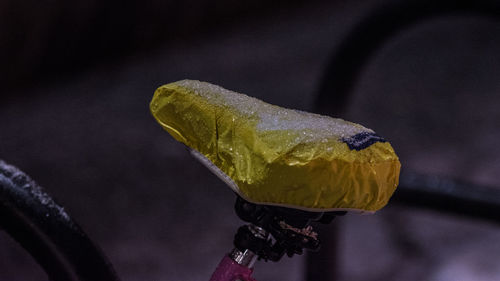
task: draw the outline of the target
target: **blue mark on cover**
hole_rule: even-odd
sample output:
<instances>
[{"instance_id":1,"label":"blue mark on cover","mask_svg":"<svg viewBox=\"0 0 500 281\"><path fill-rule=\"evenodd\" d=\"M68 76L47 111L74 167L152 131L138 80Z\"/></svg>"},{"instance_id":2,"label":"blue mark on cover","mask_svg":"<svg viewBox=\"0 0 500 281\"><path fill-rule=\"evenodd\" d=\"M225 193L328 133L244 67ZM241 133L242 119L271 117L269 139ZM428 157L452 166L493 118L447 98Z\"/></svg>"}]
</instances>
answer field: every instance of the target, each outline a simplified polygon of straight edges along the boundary
<instances>
[{"instance_id":1,"label":"blue mark on cover","mask_svg":"<svg viewBox=\"0 0 500 281\"><path fill-rule=\"evenodd\" d=\"M373 144L377 142L385 142L387 141L383 138L374 133L368 132L363 132L352 136L348 138L342 138L341 141L345 142L351 150L355 150L359 151L368 147Z\"/></svg>"}]
</instances>

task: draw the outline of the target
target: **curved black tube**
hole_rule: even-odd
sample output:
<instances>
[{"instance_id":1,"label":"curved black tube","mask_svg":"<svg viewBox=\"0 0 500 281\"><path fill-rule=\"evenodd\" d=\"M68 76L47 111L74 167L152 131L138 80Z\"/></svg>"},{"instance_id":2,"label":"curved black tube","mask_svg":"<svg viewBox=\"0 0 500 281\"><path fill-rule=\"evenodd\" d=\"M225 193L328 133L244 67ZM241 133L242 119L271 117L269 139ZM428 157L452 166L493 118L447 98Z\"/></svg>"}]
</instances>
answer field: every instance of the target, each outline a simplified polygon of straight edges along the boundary
<instances>
[{"instance_id":1,"label":"curved black tube","mask_svg":"<svg viewBox=\"0 0 500 281\"><path fill-rule=\"evenodd\" d=\"M475 14L490 17L500 18L500 1L480 0L476 1L426 0L424 1L405 1L398 3L390 3L377 9L355 27L344 40L342 44L331 60L323 79L323 83L316 102L316 109L320 112L326 114L330 113L340 114L346 109L349 97L349 92L361 70L375 51L396 33L405 29L411 25L430 18L454 13ZM479 187L459 183L449 180L438 180L405 172L401 174L400 186L392 198L394 202L479 218L500 222L500 193L497 188Z\"/></svg>"},{"instance_id":2,"label":"curved black tube","mask_svg":"<svg viewBox=\"0 0 500 281\"><path fill-rule=\"evenodd\" d=\"M402 171L400 178L400 184L393 196L390 203L394 203L406 206L410 206L435 210L440 212L489 221L493 223L500 223L500 188L486 186L476 185L442 177L416 174L408 171Z\"/></svg>"},{"instance_id":3,"label":"curved black tube","mask_svg":"<svg viewBox=\"0 0 500 281\"><path fill-rule=\"evenodd\" d=\"M356 81L361 71L375 52L387 41L399 32L417 23L430 18L452 14L475 14L488 17L500 18L500 2L488 0L465 1L441 0L425 0L421 1L400 1L396 3L391 2L376 9L367 16L349 32L331 58L324 73L315 106L318 113L327 114L342 114L349 101L349 93Z\"/></svg>"},{"instance_id":4,"label":"curved black tube","mask_svg":"<svg viewBox=\"0 0 500 281\"><path fill-rule=\"evenodd\" d=\"M391 2L381 6L362 19L347 35L333 54L324 72L315 105L316 113L342 115L348 106L350 92L363 68L375 52L386 42L399 32L426 19L457 13L482 15L488 17L500 18L500 2L489 0L464 1L442 0L413 0L409 1ZM453 181L421 176L403 171L400 180L400 185L390 202L399 204L431 209L439 211L489 220L495 222L500 222L500 189L483 187L474 187ZM332 274L318 275L315 269L317 265L329 260L331 268L336 260L335 251L319 251L320 255L308 255L305 279L319 281L332 281L336 279L335 270L330 270ZM323 235L323 243L335 245L333 238L335 233L335 229L325 230L327 235Z\"/></svg>"},{"instance_id":5,"label":"curved black tube","mask_svg":"<svg viewBox=\"0 0 500 281\"><path fill-rule=\"evenodd\" d=\"M43 268L51 280L56 281L115 281L119 280L109 262L102 253L90 240L77 224L71 219L61 206L54 202L52 198L24 173L18 169L0 160L0 229L4 230L27 250Z\"/></svg>"}]
</instances>

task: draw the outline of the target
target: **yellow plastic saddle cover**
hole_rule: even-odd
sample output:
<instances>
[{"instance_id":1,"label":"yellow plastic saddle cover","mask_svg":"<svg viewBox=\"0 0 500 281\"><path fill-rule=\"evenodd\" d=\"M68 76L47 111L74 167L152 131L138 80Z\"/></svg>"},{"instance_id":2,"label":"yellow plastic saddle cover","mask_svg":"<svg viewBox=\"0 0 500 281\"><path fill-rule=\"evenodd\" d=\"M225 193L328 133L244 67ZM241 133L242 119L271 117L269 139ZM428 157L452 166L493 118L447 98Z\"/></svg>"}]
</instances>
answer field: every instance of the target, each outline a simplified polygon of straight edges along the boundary
<instances>
[{"instance_id":1,"label":"yellow plastic saddle cover","mask_svg":"<svg viewBox=\"0 0 500 281\"><path fill-rule=\"evenodd\" d=\"M260 204L274 205L319 212L340 210L374 212L385 206L398 185L400 166L398 158L390 144L371 130L355 123L307 112L278 107L240 93L233 92L209 83L190 80L183 80L158 87L149 106L153 116L175 139L190 147L195 154L231 186L234 191L248 201Z\"/></svg>"}]
</instances>

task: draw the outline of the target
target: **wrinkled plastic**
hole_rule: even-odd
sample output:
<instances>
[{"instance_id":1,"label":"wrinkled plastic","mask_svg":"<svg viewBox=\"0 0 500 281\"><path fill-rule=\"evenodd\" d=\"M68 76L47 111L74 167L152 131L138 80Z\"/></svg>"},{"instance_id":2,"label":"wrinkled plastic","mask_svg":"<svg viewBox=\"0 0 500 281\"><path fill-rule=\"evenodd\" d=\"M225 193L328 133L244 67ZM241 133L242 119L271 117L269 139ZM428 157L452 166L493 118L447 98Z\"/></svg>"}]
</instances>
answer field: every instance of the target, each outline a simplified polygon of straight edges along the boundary
<instances>
[{"instance_id":1,"label":"wrinkled plastic","mask_svg":"<svg viewBox=\"0 0 500 281\"><path fill-rule=\"evenodd\" d=\"M156 91L150 105L151 112L158 122L177 140L193 149L220 171L237 193L245 199L254 203L276 205L312 211L356 210L366 212L373 212L385 206L398 185L400 166L399 160L390 144L370 130L360 125L342 120L296 110L285 109L205 82L187 80L183 80L159 87Z\"/></svg>"}]
</instances>

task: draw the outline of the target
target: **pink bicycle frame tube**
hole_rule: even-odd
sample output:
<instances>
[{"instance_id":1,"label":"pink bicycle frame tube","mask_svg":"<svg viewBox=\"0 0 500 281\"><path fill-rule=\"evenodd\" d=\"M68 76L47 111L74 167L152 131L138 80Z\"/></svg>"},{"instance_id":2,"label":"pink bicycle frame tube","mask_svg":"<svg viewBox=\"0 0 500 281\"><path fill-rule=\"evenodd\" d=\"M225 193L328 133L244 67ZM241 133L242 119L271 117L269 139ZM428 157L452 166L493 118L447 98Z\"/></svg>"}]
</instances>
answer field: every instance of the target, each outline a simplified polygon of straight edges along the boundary
<instances>
[{"instance_id":1,"label":"pink bicycle frame tube","mask_svg":"<svg viewBox=\"0 0 500 281\"><path fill-rule=\"evenodd\" d=\"M239 264L229 257L227 254L221 261L217 267L210 280L211 281L235 281L239 280L244 281L257 281L251 277L253 270L245 266Z\"/></svg>"}]
</instances>

